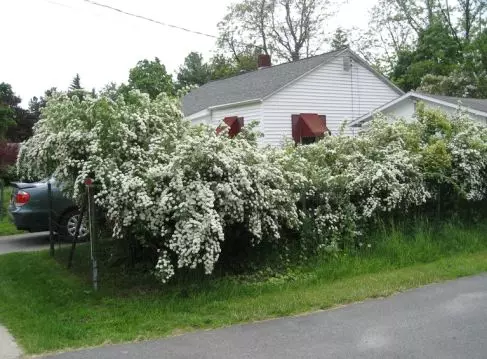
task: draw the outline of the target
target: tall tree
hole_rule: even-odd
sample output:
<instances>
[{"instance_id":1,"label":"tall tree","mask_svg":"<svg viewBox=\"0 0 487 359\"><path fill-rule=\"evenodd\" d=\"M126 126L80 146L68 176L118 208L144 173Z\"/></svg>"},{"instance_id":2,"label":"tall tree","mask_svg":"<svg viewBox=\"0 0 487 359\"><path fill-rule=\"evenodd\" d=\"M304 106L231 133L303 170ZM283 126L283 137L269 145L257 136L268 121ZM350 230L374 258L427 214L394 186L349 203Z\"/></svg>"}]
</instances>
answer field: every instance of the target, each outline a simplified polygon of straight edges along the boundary
<instances>
[{"instance_id":1,"label":"tall tree","mask_svg":"<svg viewBox=\"0 0 487 359\"><path fill-rule=\"evenodd\" d=\"M28 106L28 110L36 119L37 121L40 117L42 108L46 106L48 98L52 96L57 90L56 87L52 87L44 92L44 95L39 97L39 98L35 96L29 100Z\"/></svg>"},{"instance_id":2,"label":"tall tree","mask_svg":"<svg viewBox=\"0 0 487 359\"><path fill-rule=\"evenodd\" d=\"M32 128L36 120L34 115L20 107L21 100L20 97L16 96L10 84L5 83L0 83L0 140L7 140L11 142L21 142L32 136Z\"/></svg>"},{"instance_id":3,"label":"tall tree","mask_svg":"<svg viewBox=\"0 0 487 359\"><path fill-rule=\"evenodd\" d=\"M0 83L0 140L4 140L6 136L8 129L16 124L15 119L17 115L17 108L21 101L21 100L13 91L11 85L4 82Z\"/></svg>"},{"instance_id":4,"label":"tall tree","mask_svg":"<svg viewBox=\"0 0 487 359\"><path fill-rule=\"evenodd\" d=\"M167 73L165 66L160 62L159 58L156 57L154 61L150 61L146 59L139 61L134 68L130 69L129 76L129 87L132 88L138 89L143 92L148 93L151 98L154 98L162 92L172 95L175 93L175 89L171 75Z\"/></svg>"},{"instance_id":5,"label":"tall tree","mask_svg":"<svg viewBox=\"0 0 487 359\"><path fill-rule=\"evenodd\" d=\"M424 76L421 82L420 90L426 92L434 94L464 97L487 98L487 31L484 31L473 38L471 38L469 43L465 47L462 55L463 61L452 71L448 74L439 75L429 74Z\"/></svg>"},{"instance_id":6,"label":"tall tree","mask_svg":"<svg viewBox=\"0 0 487 359\"><path fill-rule=\"evenodd\" d=\"M398 53L398 60L391 73L391 78L405 91L415 90L419 87L424 76L428 75L433 75L446 76L456 69L458 65L462 60L462 50L460 45L457 41L451 34L446 25L440 18L435 21L429 27L424 30L420 31L416 46L413 50L404 50Z\"/></svg>"},{"instance_id":7,"label":"tall tree","mask_svg":"<svg viewBox=\"0 0 487 359\"><path fill-rule=\"evenodd\" d=\"M201 54L196 52L191 52L185 59L183 65L179 67L177 75L178 86L182 87L194 85L202 85L207 82L208 82L211 76L210 70L208 64L205 63Z\"/></svg>"},{"instance_id":8,"label":"tall tree","mask_svg":"<svg viewBox=\"0 0 487 359\"><path fill-rule=\"evenodd\" d=\"M69 89L73 91L76 90L82 90L83 88L81 85L80 75L77 73L73 79L71 84L69 87Z\"/></svg>"},{"instance_id":9,"label":"tall tree","mask_svg":"<svg viewBox=\"0 0 487 359\"><path fill-rule=\"evenodd\" d=\"M398 55L415 49L418 38L429 28L438 23L443 23L445 33L457 42L457 45L461 48L470 42L480 32L485 20L485 11L487 4L487 0L379 0L378 4L373 8L369 25L369 31L361 35L362 38L358 46L362 54L367 54L372 62L379 63L382 68L388 72L394 67L399 59Z\"/></svg>"},{"instance_id":10,"label":"tall tree","mask_svg":"<svg viewBox=\"0 0 487 359\"><path fill-rule=\"evenodd\" d=\"M348 46L349 45L348 40L348 36L347 32L340 27L338 27L335 32L331 42L331 46L333 50L338 50Z\"/></svg>"},{"instance_id":11,"label":"tall tree","mask_svg":"<svg viewBox=\"0 0 487 359\"><path fill-rule=\"evenodd\" d=\"M223 19L219 24L219 44L221 48L229 50L237 59L240 53L248 51L251 47L258 47L264 54L271 54L277 58L292 61L311 56L321 49L325 40L324 27L327 17L333 13L330 0L243 0L238 3L231 5Z\"/></svg>"}]
</instances>

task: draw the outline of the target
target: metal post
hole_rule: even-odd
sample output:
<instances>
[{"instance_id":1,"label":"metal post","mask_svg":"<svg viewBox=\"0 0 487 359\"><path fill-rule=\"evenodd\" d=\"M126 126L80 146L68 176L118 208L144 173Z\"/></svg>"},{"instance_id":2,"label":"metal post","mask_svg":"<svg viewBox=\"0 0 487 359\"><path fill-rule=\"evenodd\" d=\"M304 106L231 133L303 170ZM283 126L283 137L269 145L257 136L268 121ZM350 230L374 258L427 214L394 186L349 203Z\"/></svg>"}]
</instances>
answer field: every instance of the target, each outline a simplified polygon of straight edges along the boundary
<instances>
[{"instance_id":1,"label":"metal post","mask_svg":"<svg viewBox=\"0 0 487 359\"><path fill-rule=\"evenodd\" d=\"M54 256L55 247L53 230L52 211L53 211L52 204L52 188L50 180L49 179L47 184L48 194L48 199L49 219L49 232L50 252L50 256Z\"/></svg>"},{"instance_id":2,"label":"metal post","mask_svg":"<svg viewBox=\"0 0 487 359\"><path fill-rule=\"evenodd\" d=\"M68 261L68 268L71 268L72 266L73 259L77 241L78 241L79 236L79 232L81 227L84 216L86 212L87 195L85 193L85 196L83 196L82 205L81 205L79 218L76 227L74 237L73 237L71 249Z\"/></svg>"},{"instance_id":3,"label":"metal post","mask_svg":"<svg viewBox=\"0 0 487 359\"><path fill-rule=\"evenodd\" d=\"M96 245L97 241L96 234L96 218L94 198L93 183L93 179L86 179L85 182L87 190L88 204L89 229L90 235L91 252L92 268L92 273L93 287L96 292L98 289L98 265L96 255Z\"/></svg>"},{"instance_id":4,"label":"metal post","mask_svg":"<svg viewBox=\"0 0 487 359\"><path fill-rule=\"evenodd\" d=\"M0 179L0 197L1 201L0 212L0 219L3 218L4 214L3 197L4 199L4 183L2 179Z\"/></svg>"}]
</instances>

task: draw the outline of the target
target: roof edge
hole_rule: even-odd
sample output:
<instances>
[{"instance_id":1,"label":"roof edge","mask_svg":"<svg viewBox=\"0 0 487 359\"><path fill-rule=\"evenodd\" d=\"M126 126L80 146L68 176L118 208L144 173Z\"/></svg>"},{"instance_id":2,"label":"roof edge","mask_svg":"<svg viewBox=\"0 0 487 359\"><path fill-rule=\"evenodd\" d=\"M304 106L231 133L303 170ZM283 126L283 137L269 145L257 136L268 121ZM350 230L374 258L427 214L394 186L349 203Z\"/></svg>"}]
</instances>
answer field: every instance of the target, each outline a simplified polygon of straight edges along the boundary
<instances>
[{"instance_id":1,"label":"roof edge","mask_svg":"<svg viewBox=\"0 0 487 359\"><path fill-rule=\"evenodd\" d=\"M395 105L400 102L412 96L413 92L408 92L397 98L391 101L390 101L383 105L371 111L352 121L349 126L352 127L359 127L363 122L367 122L370 118L380 113L390 107Z\"/></svg>"},{"instance_id":2,"label":"roof edge","mask_svg":"<svg viewBox=\"0 0 487 359\"><path fill-rule=\"evenodd\" d=\"M236 106L243 106L249 104L258 103L263 101L263 99L261 98L255 98L253 99L247 100L230 103L223 104L219 105L211 106L207 108L210 111L214 110L223 109Z\"/></svg>"},{"instance_id":3,"label":"roof edge","mask_svg":"<svg viewBox=\"0 0 487 359\"><path fill-rule=\"evenodd\" d=\"M487 117L487 112L482 111L474 109L461 103L460 99L456 104L438 99L427 94L420 93L413 91L411 91L398 98L383 105L353 121L350 123L350 127L358 127L365 122L369 121L371 117L407 99L412 97L417 99L431 102L440 105L454 109L458 109L463 108L469 113L480 116Z\"/></svg>"},{"instance_id":4,"label":"roof edge","mask_svg":"<svg viewBox=\"0 0 487 359\"><path fill-rule=\"evenodd\" d=\"M383 82L390 87L397 93L400 95L404 95L406 93L402 90L383 74L377 70L372 67L367 61L363 59L356 53L349 48L348 49L349 53L353 56L354 59L367 69L373 73Z\"/></svg>"},{"instance_id":5,"label":"roof edge","mask_svg":"<svg viewBox=\"0 0 487 359\"><path fill-rule=\"evenodd\" d=\"M482 116L487 117L487 112L481 111L482 110L477 110L465 105L465 104L461 103L461 99L455 104L454 104L450 102L441 100L434 97L431 97L426 94L416 92L412 92L413 96L417 98L432 102L450 107L456 109L460 108L464 108L469 113Z\"/></svg>"}]
</instances>

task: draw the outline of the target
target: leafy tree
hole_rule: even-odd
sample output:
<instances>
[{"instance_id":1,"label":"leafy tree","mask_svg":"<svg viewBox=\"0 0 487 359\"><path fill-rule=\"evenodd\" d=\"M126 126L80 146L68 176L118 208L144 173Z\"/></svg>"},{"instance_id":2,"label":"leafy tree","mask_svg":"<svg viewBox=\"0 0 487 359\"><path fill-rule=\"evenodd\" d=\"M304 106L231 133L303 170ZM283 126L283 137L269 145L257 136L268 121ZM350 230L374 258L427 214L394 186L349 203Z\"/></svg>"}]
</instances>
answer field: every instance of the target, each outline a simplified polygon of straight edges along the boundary
<instances>
[{"instance_id":1,"label":"leafy tree","mask_svg":"<svg viewBox=\"0 0 487 359\"><path fill-rule=\"evenodd\" d=\"M256 70L258 66L257 55L250 54L240 54L238 58L228 58L222 54L218 54L213 57L210 61L209 65L210 77L211 80L217 80L226 78L230 77L246 72Z\"/></svg>"},{"instance_id":2,"label":"leafy tree","mask_svg":"<svg viewBox=\"0 0 487 359\"><path fill-rule=\"evenodd\" d=\"M420 90L426 92L435 94L464 97L487 98L487 30L480 34L467 45L463 52L463 59L462 63L458 65L456 69L450 73L445 75L441 75L427 74L422 80Z\"/></svg>"},{"instance_id":3,"label":"leafy tree","mask_svg":"<svg viewBox=\"0 0 487 359\"><path fill-rule=\"evenodd\" d=\"M182 87L194 85L202 85L207 82L208 82L211 76L209 66L205 63L201 54L196 52L191 52L185 59L183 65L179 67L179 71L177 75L178 86Z\"/></svg>"},{"instance_id":4,"label":"leafy tree","mask_svg":"<svg viewBox=\"0 0 487 359\"><path fill-rule=\"evenodd\" d=\"M20 97L16 96L10 84L5 83L0 83L0 140L6 140L12 142L21 142L32 136L32 128L37 119L31 112L20 107L21 100Z\"/></svg>"},{"instance_id":5,"label":"leafy tree","mask_svg":"<svg viewBox=\"0 0 487 359\"><path fill-rule=\"evenodd\" d=\"M325 39L324 28L326 18L332 13L329 0L243 0L230 6L224 18L219 24L219 47L228 50L235 56L249 50L249 46L259 48L263 53L276 55L277 58L292 61L298 60L303 57L308 57L316 53L321 47Z\"/></svg>"},{"instance_id":6,"label":"leafy tree","mask_svg":"<svg viewBox=\"0 0 487 359\"><path fill-rule=\"evenodd\" d=\"M40 117L41 113L41 109L45 107L47 103L48 98L52 96L57 90L55 86L45 91L44 95L39 97L39 98L35 96L29 101L28 106L28 111L38 120Z\"/></svg>"},{"instance_id":7,"label":"leafy tree","mask_svg":"<svg viewBox=\"0 0 487 359\"><path fill-rule=\"evenodd\" d=\"M391 74L392 79L404 90L408 91L416 89L420 86L422 80L425 75L436 75L445 76L449 74L457 68L458 64L462 59L462 54L460 45L448 30L446 25L440 18L427 28L419 33L417 44L415 50L404 50L399 52L397 56L397 62Z\"/></svg>"},{"instance_id":8,"label":"leafy tree","mask_svg":"<svg viewBox=\"0 0 487 359\"><path fill-rule=\"evenodd\" d=\"M153 99L162 92L171 95L175 94L175 89L171 75L168 74L164 65L160 62L159 58L156 57L154 61L150 61L146 59L139 61L135 67L130 70L129 77L129 87L137 89L148 94Z\"/></svg>"},{"instance_id":9,"label":"leafy tree","mask_svg":"<svg viewBox=\"0 0 487 359\"><path fill-rule=\"evenodd\" d=\"M84 88L81 86L81 82L79 74L77 73L75 77L74 77L70 86L69 85L69 89L73 91L76 90L81 90Z\"/></svg>"},{"instance_id":10,"label":"leafy tree","mask_svg":"<svg viewBox=\"0 0 487 359\"><path fill-rule=\"evenodd\" d=\"M0 140L4 140L10 127L15 126L16 122L15 121L18 111L18 106L22 100L13 92L11 85L4 82L0 83Z\"/></svg>"},{"instance_id":11,"label":"leafy tree","mask_svg":"<svg viewBox=\"0 0 487 359\"><path fill-rule=\"evenodd\" d=\"M462 49L478 36L485 21L485 11L487 4L486 0L458 0L454 2L447 0L379 0L378 4L373 8L367 32L361 33L356 33L353 43L359 53L388 73L395 67L398 61L404 63L404 59L398 57L408 51L415 51L418 40L427 30L441 23L445 34L456 42L458 47Z\"/></svg>"},{"instance_id":12,"label":"leafy tree","mask_svg":"<svg viewBox=\"0 0 487 359\"><path fill-rule=\"evenodd\" d=\"M348 46L348 36L346 32L340 27L338 28L337 28L334 34L331 44L331 46L333 50L338 50Z\"/></svg>"}]
</instances>

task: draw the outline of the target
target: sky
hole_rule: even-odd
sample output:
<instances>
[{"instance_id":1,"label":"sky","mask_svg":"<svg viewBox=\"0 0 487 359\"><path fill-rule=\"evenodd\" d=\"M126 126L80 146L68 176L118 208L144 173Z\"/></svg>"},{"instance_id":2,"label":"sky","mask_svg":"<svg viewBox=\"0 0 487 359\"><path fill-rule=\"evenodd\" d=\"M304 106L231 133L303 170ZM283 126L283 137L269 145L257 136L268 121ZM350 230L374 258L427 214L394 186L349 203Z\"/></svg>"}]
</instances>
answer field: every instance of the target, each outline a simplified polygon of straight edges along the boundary
<instances>
[{"instance_id":1,"label":"sky","mask_svg":"<svg viewBox=\"0 0 487 359\"><path fill-rule=\"evenodd\" d=\"M205 58L211 57L216 48L215 39L193 34L134 18L92 5L83 0L0 0L0 35L9 41L2 44L0 55L0 82L10 83L15 91L23 100L22 105L26 106L30 98L42 95L46 89L53 87L66 90L77 72L80 76L83 87L100 89L109 82L127 82L129 69L135 66L140 60L158 57L174 77L178 68L183 62L186 55L192 51L201 52ZM233 0L97 0L102 3L163 22L177 25L205 33L217 35L217 24L225 14L226 8ZM344 0L339 12L328 21L328 32L339 26L346 28L356 27L366 28L369 16L368 12L377 0Z\"/></svg>"}]
</instances>

